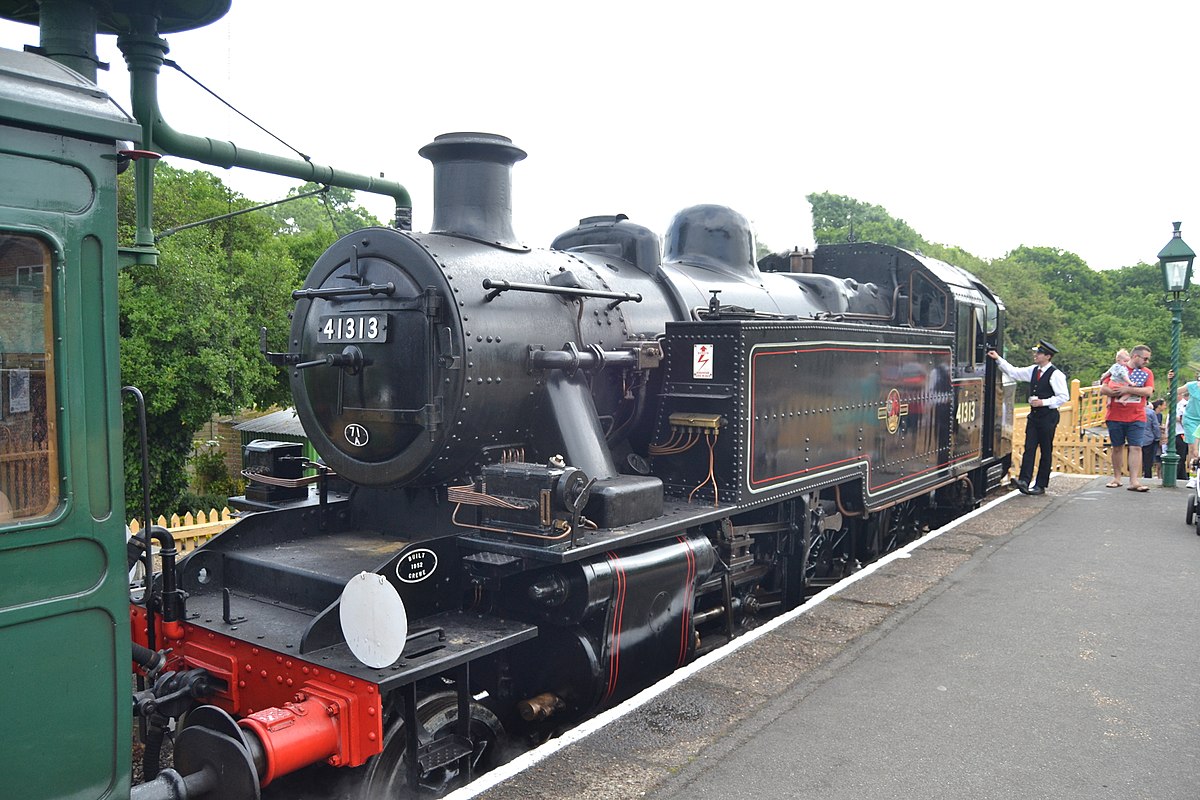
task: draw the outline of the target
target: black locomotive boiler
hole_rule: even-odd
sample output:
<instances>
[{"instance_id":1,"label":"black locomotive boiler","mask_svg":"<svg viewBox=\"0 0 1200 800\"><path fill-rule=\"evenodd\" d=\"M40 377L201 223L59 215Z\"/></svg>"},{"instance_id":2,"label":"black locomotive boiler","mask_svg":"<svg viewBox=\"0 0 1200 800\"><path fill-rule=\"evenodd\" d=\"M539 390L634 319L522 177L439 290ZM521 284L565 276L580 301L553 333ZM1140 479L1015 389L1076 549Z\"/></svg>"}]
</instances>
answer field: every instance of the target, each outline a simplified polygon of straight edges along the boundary
<instances>
[{"instance_id":1,"label":"black locomotive boiler","mask_svg":"<svg viewBox=\"0 0 1200 800\"><path fill-rule=\"evenodd\" d=\"M540 251L515 238L510 219L510 171L525 154L504 137L470 133L442 135L421 151L435 166L435 215L430 234L374 227L344 237L323 254L298 292L287 351L267 355L288 370L298 413L323 462L311 495L288 448L261 444L252 493L271 502L190 555L160 582L150 606L134 605L135 632L150 624L171 649L152 669L162 695L194 705L176 735L176 773L223 775L222 798L332 790L323 782L344 777L362 797L442 790L490 764L501 742L534 743L619 700L928 529L973 507L1008 472L1012 398L985 353L1001 337L1004 307L975 277L953 266L889 246L852 243L756 259L748 221L727 207L697 205L678 214L664 239L621 216L587 218Z\"/></svg>"}]
</instances>

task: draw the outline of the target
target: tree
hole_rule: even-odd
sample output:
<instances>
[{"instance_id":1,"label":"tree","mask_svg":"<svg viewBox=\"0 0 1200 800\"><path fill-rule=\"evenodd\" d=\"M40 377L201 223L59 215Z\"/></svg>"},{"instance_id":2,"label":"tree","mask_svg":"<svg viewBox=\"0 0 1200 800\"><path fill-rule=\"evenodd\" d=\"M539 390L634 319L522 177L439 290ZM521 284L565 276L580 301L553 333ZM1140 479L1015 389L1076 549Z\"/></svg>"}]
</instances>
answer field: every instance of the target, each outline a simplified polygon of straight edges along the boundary
<instances>
[{"instance_id":1,"label":"tree","mask_svg":"<svg viewBox=\"0 0 1200 800\"><path fill-rule=\"evenodd\" d=\"M1006 322L1003 345L1006 352L1012 353L1028 348L1042 337L1056 342L1064 315L1042 283L1030 279L1027 271L1018 264L1003 260L986 263L974 273L1004 302L1006 309Z\"/></svg>"},{"instance_id":2,"label":"tree","mask_svg":"<svg viewBox=\"0 0 1200 800\"><path fill-rule=\"evenodd\" d=\"M1094 271L1077 255L1063 250L1047 247L1032 247L1020 246L1006 255L1005 261L1021 267L1036 280L1041 282L1057 305L1069 314L1078 314L1093 305L1095 301L1110 296L1112 290L1105 273Z\"/></svg>"},{"instance_id":3,"label":"tree","mask_svg":"<svg viewBox=\"0 0 1200 800\"><path fill-rule=\"evenodd\" d=\"M301 271L300 278L301 282L317 258L338 238L356 230L381 224L379 220L361 206L353 205L354 191L340 187L326 187L322 193L314 195L310 194L322 188L319 184L309 182L288 191L288 197L297 199L268 209L268 213L275 222L278 233L283 234L286 247Z\"/></svg>"},{"instance_id":4,"label":"tree","mask_svg":"<svg viewBox=\"0 0 1200 800\"><path fill-rule=\"evenodd\" d=\"M297 286L298 269L283 239L275 236L275 222L263 212L253 212L180 232L159 242L160 256L157 266L133 266L122 271L118 279L122 382L140 387L146 399L151 461L151 504L156 513L170 513L187 485L186 463L195 433L215 413L230 413L245 406L275 404L288 396L284 372L266 363L259 353L259 328L266 327L277 350L286 342L291 290ZM155 183L155 223L160 231L254 205L207 171L188 172L159 163ZM120 221L124 240L130 240L134 214L132 177L123 175L120 187ZM126 407L125 459L127 475L140 476L133 410ZM127 487L127 512L141 516L141 489L133 479Z\"/></svg>"},{"instance_id":5,"label":"tree","mask_svg":"<svg viewBox=\"0 0 1200 800\"><path fill-rule=\"evenodd\" d=\"M921 250L926 243L918 233L902 220L893 219L882 207L869 204L844 196L827 193L815 193L806 196L813 209L814 236L818 245L852 241L874 242L889 244L913 251Z\"/></svg>"}]
</instances>

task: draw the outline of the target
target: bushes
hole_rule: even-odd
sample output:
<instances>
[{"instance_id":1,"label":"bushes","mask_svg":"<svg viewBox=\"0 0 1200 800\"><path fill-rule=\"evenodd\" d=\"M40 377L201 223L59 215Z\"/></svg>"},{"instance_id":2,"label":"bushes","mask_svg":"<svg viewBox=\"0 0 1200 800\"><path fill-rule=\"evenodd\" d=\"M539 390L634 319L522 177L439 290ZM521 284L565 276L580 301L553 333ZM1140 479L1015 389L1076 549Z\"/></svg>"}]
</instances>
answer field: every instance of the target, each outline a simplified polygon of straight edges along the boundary
<instances>
[{"instance_id":1,"label":"bushes","mask_svg":"<svg viewBox=\"0 0 1200 800\"><path fill-rule=\"evenodd\" d=\"M191 475L190 487L177 498L174 513L181 514L200 510L221 509L228 505L228 498L243 493L243 482L231 476L224 459L224 454L218 441L210 440L206 442L194 442L194 450L187 464Z\"/></svg>"},{"instance_id":2,"label":"bushes","mask_svg":"<svg viewBox=\"0 0 1200 800\"><path fill-rule=\"evenodd\" d=\"M180 497L177 505L172 513L182 516L188 513L195 513L201 511L206 513L213 509L220 511L228 506L228 495L218 494L199 494L188 491L183 493Z\"/></svg>"}]
</instances>

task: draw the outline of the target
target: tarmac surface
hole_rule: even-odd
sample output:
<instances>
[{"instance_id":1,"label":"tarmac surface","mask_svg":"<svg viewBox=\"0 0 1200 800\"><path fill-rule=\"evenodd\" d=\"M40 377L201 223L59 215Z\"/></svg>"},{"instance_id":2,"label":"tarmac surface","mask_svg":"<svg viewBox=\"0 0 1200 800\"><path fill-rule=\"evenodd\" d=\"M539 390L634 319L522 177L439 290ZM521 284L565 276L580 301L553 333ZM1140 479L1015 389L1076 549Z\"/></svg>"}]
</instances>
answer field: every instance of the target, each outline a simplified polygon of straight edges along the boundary
<instances>
[{"instance_id":1,"label":"tarmac surface","mask_svg":"<svg viewBox=\"0 0 1200 800\"><path fill-rule=\"evenodd\" d=\"M544 756L535 751L520 758L533 766L489 788L505 767L450 796L498 800L580 800L750 798L1199 798L1200 790L1200 536L1185 521L1188 490L1155 488L1145 495L1103 487L1108 478L1055 477L1044 496L1010 495L858 579L716 662L704 665L642 706Z\"/></svg>"}]
</instances>

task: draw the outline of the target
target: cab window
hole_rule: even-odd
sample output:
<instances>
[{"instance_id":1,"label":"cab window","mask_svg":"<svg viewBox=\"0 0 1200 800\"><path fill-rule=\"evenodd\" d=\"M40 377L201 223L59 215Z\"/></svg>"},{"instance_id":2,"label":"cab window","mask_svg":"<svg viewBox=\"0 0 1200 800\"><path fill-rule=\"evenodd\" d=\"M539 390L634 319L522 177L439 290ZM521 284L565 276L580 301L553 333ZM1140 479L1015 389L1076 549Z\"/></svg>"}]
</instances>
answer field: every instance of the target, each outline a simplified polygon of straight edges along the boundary
<instances>
[{"instance_id":1,"label":"cab window","mask_svg":"<svg viewBox=\"0 0 1200 800\"><path fill-rule=\"evenodd\" d=\"M997 303L991 297L984 295L985 310L985 316L984 327L988 336L993 336L997 333L998 323L999 311Z\"/></svg>"},{"instance_id":2,"label":"cab window","mask_svg":"<svg viewBox=\"0 0 1200 800\"><path fill-rule=\"evenodd\" d=\"M948 314L948 295L936 284L920 271L913 271L910 278L910 324L919 327L940 329L946 325Z\"/></svg>"},{"instance_id":3,"label":"cab window","mask_svg":"<svg viewBox=\"0 0 1200 800\"><path fill-rule=\"evenodd\" d=\"M986 313L984 307L962 303L958 305L957 326L957 355L960 366L967 371L972 371L972 365L982 364L986 355L987 339L985 331Z\"/></svg>"},{"instance_id":4,"label":"cab window","mask_svg":"<svg viewBox=\"0 0 1200 800\"><path fill-rule=\"evenodd\" d=\"M52 272L51 250L43 241L30 236L0 232L0 524L43 516L56 507L58 500L58 473L52 357L52 316L49 283Z\"/></svg>"}]
</instances>

